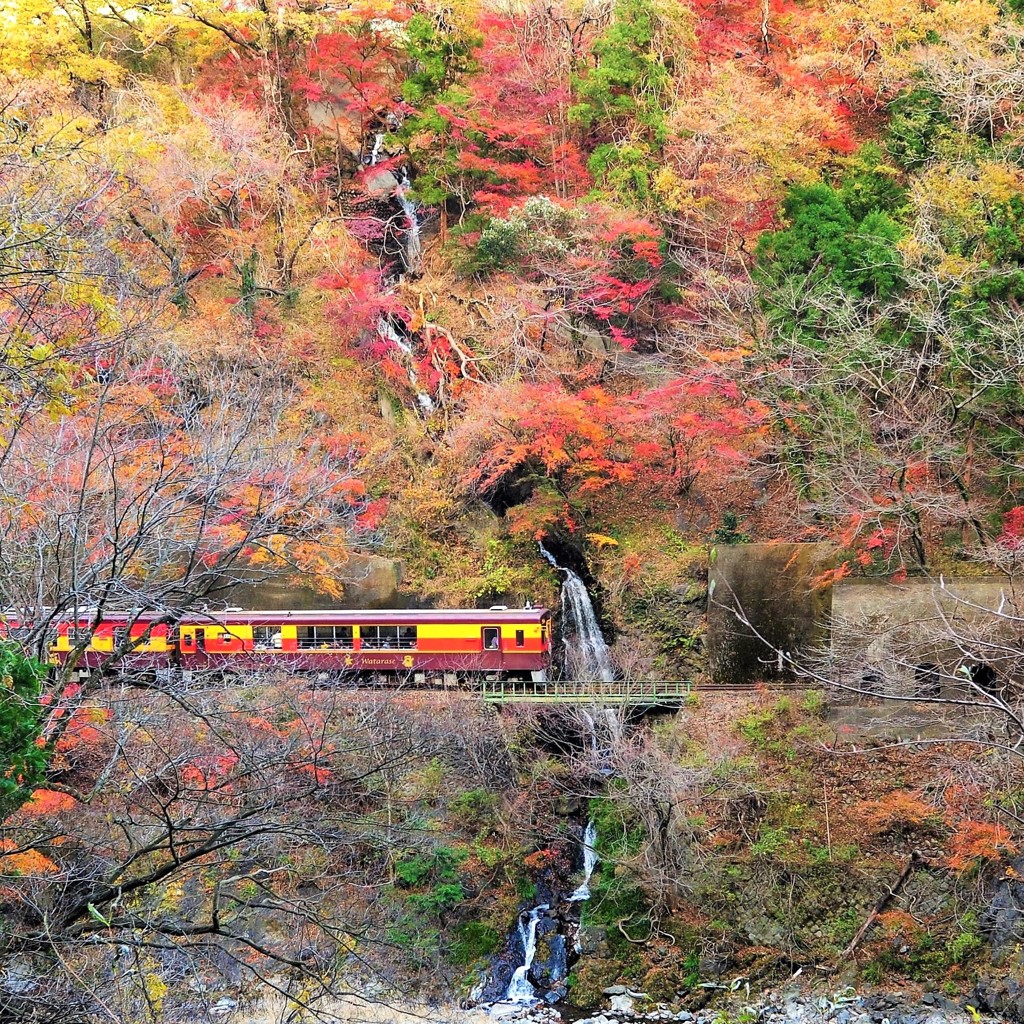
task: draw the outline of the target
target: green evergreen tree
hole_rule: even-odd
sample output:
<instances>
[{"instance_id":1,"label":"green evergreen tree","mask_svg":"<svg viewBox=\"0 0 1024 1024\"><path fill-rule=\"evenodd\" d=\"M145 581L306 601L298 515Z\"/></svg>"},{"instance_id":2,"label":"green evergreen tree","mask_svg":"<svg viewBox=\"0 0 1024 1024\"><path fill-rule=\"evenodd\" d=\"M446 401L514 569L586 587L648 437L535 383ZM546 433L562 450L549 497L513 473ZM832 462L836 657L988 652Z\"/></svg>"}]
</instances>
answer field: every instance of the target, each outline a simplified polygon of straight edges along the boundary
<instances>
[{"instance_id":1,"label":"green evergreen tree","mask_svg":"<svg viewBox=\"0 0 1024 1024\"><path fill-rule=\"evenodd\" d=\"M46 667L23 653L16 644L0 643L0 759L3 769L0 773L0 819L15 811L44 779L50 752L39 742L46 708L40 701L42 681L46 673Z\"/></svg>"}]
</instances>

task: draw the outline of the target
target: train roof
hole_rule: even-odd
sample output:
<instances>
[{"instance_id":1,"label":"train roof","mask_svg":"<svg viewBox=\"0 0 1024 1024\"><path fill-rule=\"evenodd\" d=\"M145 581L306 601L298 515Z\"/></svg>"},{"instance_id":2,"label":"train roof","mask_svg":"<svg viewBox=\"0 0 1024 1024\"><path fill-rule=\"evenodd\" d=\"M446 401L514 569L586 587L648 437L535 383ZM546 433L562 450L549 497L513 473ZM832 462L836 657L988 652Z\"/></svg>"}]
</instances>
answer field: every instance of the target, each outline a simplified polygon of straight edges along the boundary
<instances>
[{"instance_id":1,"label":"train roof","mask_svg":"<svg viewBox=\"0 0 1024 1024\"><path fill-rule=\"evenodd\" d=\"M308 624L368 625L381 624L460 623L469 624L538 623L550 616L550 611L544 607L519 608L498 607L487 609L442 609L266 610L191 611L182 613L178 621L190 623L208 623L271 625L287 623ZM150 612L137 614L111 611L103 614L102 622L146 622L165 618L168 616Z\"/></svg>"},{"instance_id":2,"label":"train roof","mask_svg":"<svg viewBox=\"0 0 1024 1024\"><path fill-rule=\"evenodd\" d=\"M269 624L286 622L308 624L369 624L465 623L474 624L539 622L551 614L546 608L515 609L490 609L391 609L328 611L323 610L247 611L231 611L208 614L210 618L230 624L265 623ZM190 619L202 620L206 615L190 615Z\"/></svg>"}]
</instances>

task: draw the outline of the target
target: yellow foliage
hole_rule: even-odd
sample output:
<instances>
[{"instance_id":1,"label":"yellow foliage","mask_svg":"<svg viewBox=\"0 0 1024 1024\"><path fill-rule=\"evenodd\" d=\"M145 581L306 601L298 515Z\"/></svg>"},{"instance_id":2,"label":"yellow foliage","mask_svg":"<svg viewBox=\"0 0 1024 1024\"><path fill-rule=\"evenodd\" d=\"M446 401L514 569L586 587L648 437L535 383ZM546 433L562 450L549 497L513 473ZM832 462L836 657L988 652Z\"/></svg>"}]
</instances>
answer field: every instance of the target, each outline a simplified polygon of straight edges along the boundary
<instances>
[{"instance_id":1,"label":"yellow foliage","mask_svg":"<svg viewBox=\"0 0 1024 1024\"><path fill-rule=\"evenodd\" d=\"M597 533L587 533L585 536L588 541L599 549L607 547L618 547L619 543L615 538L605 535Z\"/></svg>"},{"instance_id":2,"label":"yellow foliage","mask_svg":"<svg viewBox=\"0 0 1024 1024\"><path fill-rule=\"evenodd\" d=\"M702 74L693 84L698 94L672 112L670 125L673 139L666 148L665 166L656 174L654 185L661 202L672 211L699 221L720 216L735 218L733 206L754 203L773 197L780 199L792 184L814 181L831 153L821 140L840 131L835 118L814 96L774 89L762 78L736 65L726 64Z\"/></svg>"},{"instance_id":3,"label":"yellow foliage","mask_svg":"<svg viewBox=\"0 0 1024 1024\"><path fill-rule=\"evenodd\" d=\"M167 983L156 973L148 971L143 974L143 980L147 1000L155 1013L159 1014L162 1010L164 998L169 990Z\"/></svg>"},{"instance_id":4,"label":"yellow foliage","mask_svg":"<svg viewBox=\"0 0 1024 1024\"><path fill-rule=\"evenodd\" d=\"M169 913L177 912L179 910L181 901L185 894L184 884L179 881L167 883L162 892L158 904L158 910L162 912Z\"/></svg>"}]
</instances>

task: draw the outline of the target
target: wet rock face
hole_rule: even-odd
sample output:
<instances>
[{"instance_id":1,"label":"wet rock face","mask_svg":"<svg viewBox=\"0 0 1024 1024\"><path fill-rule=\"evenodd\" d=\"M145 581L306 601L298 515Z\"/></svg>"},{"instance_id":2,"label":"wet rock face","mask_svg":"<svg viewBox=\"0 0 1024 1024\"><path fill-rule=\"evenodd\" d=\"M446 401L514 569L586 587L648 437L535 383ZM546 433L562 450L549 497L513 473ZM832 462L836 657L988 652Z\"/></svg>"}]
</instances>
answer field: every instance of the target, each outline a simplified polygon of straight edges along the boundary
<instances>
[{"instance_id":1,"label":"wet rock face","mask_svg":"<svg viewBox=\"0 0 1024 1024\"><path fill-rule=\"evenodd\" d=\"M550 990L564 980L568 972L566 938L560 929L562 923L557 917L545 916L539 923L537 933L537 945L535 957L530 973L530 980L538 989Z\"/></svg>"},{"instance_id":2,"label":"wet rock face","mask_svg":"<svg viewBox=\"0 0 1024 1024\"><path fill-rule=\"evenodd\" d=\"M522 907L500 953L495 956L472 997L473 1003L526 1003L528 994L535 997L534 1003L562 1001L568 994L566 982L570 968L579 956L575 945L583 899L569 899L579 879L582 836L578 841L560 840L532 855L526 862L536 889L534 907ZM514 994L509 985L525 965L526 990L519 983L523 978L517 976Z\"/></svg>"},{"instance_id":3,"label":"wet rock face","mask_svg":"<svg viewBox=\"0 0 1024 1024\"><path fill-rule=\"evenodd\" d=\"M1019 857L1011 863L1011 871L1006 872L997 885L990 904L981 921L981 930L991 947L993 964L999 969L977 980L974 996L977 1005L982 1009L999 1014L1012 1021L1024 1022L1024 958L1019 951L1024 935L1024 879L1018 876L1024 872L1024 857Z\"/></svg>"},{"instance_id":4,"label":"wet rock face","mask_svg":"<svg viewBox=\"0 0 1024 1024\"><path fill-rule=\"evenodd\" d=\"M1013 872L1007 872L999 883L991 902L981 921L981 928L992 947L994 962L998 964L1024 940L1024 857L1018 857L1011 865Z\"/></svg>"},{"instance_id":5,"label":"wet rock face","mask_svg":"<svg viewBox=\"0 0 1024 1024\"><path fill-rule=\"evenodd\" d=\"M610 948L607 937L607 930L604 926L596 925L581 925L579 932L578 940L580 954L584 956L595 956L603 958L610 956Z\"/></svg>"}]
</instances>

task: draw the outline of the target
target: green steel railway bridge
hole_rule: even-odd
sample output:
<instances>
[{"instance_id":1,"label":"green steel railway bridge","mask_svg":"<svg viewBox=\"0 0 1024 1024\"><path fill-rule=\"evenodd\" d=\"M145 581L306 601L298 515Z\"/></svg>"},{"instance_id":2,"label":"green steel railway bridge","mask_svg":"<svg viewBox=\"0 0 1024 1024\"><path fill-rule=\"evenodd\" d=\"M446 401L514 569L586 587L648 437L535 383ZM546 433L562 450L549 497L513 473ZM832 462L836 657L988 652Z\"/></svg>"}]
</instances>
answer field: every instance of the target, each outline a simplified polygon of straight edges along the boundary
<instances>
[{"instance_id":1,"label":"green steel railway bridge","mask_svg":"<svg viewBox=\"0 0 1024 1024\"><path fill-rule=\"evenodd\" d=\"M672 709L682 707L696 695L711 692L753 692L755 688L749 685L715 684L696 685L692 680L623 680L611 682L583 680L565 680L541 682L525 681L485 680L477 691L486 703L499 705L516 704L597 704ZM801 689L806 687L799 683L775 683L770 689Z\"/></svg>"},{"instance_id":2,"label":"green steel railway bridge","mask_svg":"<svg viewBox=\"0 0 1024 1024\"><path fill-rule=\"evenodd\" d=\"M692 681L647 681L627 680L611 682L582 680L567 680L540 682L524 681L489 680L482 683L479 691L484 701L491 704L575 704L628 705L673 708L682 706L694 690Z\"/></svg>"}]
</instances>

